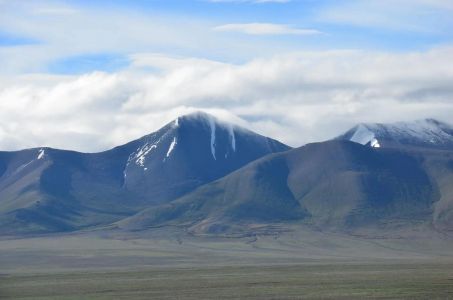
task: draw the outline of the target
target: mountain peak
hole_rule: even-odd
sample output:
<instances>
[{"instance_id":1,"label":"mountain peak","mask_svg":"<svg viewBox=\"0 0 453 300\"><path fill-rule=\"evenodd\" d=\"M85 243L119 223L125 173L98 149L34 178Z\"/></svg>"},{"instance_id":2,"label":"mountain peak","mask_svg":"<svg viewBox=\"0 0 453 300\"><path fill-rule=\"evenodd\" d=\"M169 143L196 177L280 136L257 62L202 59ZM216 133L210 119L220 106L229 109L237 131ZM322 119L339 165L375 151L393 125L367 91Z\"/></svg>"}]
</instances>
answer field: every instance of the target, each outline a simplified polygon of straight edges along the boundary
<instances>
[{"instance_id":1,"label":"mountain peak","mask_svg":"<svg viewBox=\"0 0 453 300\"><path fill-rule=\"evenodd\" d=\"M154 201L158 202L170 195L176 196L187 190L195 187L202 183L217 179L242 166L267 154L288 150L289 147L279 142L242 128L231 123L225 122L207 113L200 111L178 117L157 131L146 136L132 143L128 160L123 173L125 187L130 190L140 190ZM181 184L178 188L174 183L175 180ZM148 182L153 182L152 186L148 186ZM165 189L160 188L159 185L164 185Z\"/></svg>"},{"instance_id":2,"label":"mountain peak","mask_svg":"<svg viewBox=\"0 0 453 300\"><path fill-rule=\"evenodd\" d=\"M240 127L230 122L220 119L213 115L205 112L203 111L196 111L191 113L183 115L179 117L171 122L177 125L178 125L184 122L200 122L204 124L214 124L220 126L235 128L240 128Z\"/></svg>"},{"instance_id":3,"label":"mountain peak","mask_svg":"<svg viewBox=\"0 0 453 300\"><path fill-rule=\"evenodd\" d=\"M205 112L201 111L197 111L192 113L179 117L172 122L176 127L182 126L187 127L187 126L192 127L196 124L195 126L200 126L208 128L209 134L211 155L214 160L217 160L216 152L216 148L217 144L216 139L220 128L228 134L231 148L234 153L236 150L236 141L235 132L236 126L231 123L221 121L214 116Z\"/></svg>"},{"instance_id":4,"label":"mountain peak","mask_svg":"<svg viewBox=\"0 0 453 300\"><path fill-rule=\"evenodd\" d=\"M453 128L447 124L431 118L407 122L383 123L361 123L355 126L344 134L336 138L354 142L373 147L392 147L404 145L429 147L434 148L448 149L453 148Z\"/></svg>"},{"instance_id":5,"label":"mountain peak","mask_svg":"<svg viewBox=\"0 0 453 300\"><path fill-rule=\"evenodd\" d=\"M178 118L195 119L202 119L207 120L212 119L216 119L216 117L211 114L207 113L203 111L194 111L194 112L183 115Z\"/></svg>"}]
</instances>

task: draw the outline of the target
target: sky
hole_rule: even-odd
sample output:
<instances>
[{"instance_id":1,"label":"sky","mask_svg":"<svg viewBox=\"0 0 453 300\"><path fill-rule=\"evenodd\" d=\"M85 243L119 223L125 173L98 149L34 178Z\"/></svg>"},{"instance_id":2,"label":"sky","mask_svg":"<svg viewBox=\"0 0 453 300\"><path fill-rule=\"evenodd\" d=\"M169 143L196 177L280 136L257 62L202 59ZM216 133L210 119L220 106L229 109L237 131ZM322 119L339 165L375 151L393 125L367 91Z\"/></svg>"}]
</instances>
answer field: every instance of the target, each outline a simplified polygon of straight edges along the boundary
<instances>
[{"instance_id":1,"label":"sky","mask_svg":"<svg viewBox=\"0 0 453 300\"><path fill-rule=\"evenodd\" d=\"M152 132L178 116L199 110L205 111L296 147L304 144L333 138L358 123L408 121L426 118L434 118L453 124L453 0L186 0L176 1L144 0L132 1L106 0L78 1L0 0L0 150L12 150L45 146L89 152L102 151Z\"/></svg>"}]
</instances>

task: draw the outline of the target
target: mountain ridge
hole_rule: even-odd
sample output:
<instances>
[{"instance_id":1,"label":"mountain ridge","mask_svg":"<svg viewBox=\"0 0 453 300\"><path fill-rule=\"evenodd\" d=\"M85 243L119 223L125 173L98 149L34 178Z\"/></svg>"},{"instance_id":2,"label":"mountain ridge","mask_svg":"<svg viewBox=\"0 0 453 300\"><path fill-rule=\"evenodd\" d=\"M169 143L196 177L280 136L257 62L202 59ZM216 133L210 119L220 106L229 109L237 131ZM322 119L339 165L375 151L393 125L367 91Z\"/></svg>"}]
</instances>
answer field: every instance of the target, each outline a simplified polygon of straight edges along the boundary
<instances>
[{"instance_id":1,"label":"mountain ridge","mask_svg":"<svg viewBox=\"0 0 453 300\"><path fill-rule=\"evenodd\" d=\"M203 186L177 200L161 206L148 209L117 223L121 228L137 230L166 225L187 226L193 233L236 232L257 224L301 222L322 228L334 228L348 230L363 226L376 225L383 221L390 222L400 219L410 218L413 222L424 221L432 214L432 205L436 196L436 188L432 185L429 177L418 158L408 153L392 149L376 149L347 141L331 141L319 143L314 143L285 152L265 156L218 180Z\"/></svg>"},{"instance_id":2,"label":"mountain ridge","mask_svg":"<svg viewBox=\"0 0 453 300\"><path fill-rule=\"evenodd\" d=\"M408 146L425 147L453 150L453 127L449 124L430 118L408 122L382 123L360 123L335 139L349 140L364 145L369 145L372 147L398 147L404 145Z\"/></svg>"},{"instance_id":3,"label":"mountain ridge","mask_svg":"<svg viewBox=\"0 0 453 300\"><path fill-rule=\"evenodd\" d=\"M45 147L12 152L0 152L0 235L75 231L80 229L117 228L124 230L147 230L155 227L178 226L194 234L236 234L269 227L281 228L282 224L298 223L319 228L353 231L368 227L387 228L424 224L443 231L453 230L453 150L450 146L451 125L430 119L421 121L387 124L359 124L340 136L330 141L309 144L293 149L277 141L232 124L221 121L205 113L195 113L172 120L157 131L127 143L102 152L89 153L61 150ZM436 137L435 143L431 142L431 137Z\"/></svg>"},{"instance_id":4,"label":"mountain ridge","mask_svg":"<svg viewBox=\"0 0 453 300\"><path fill-rule=\"evenodd\" d=\"M42 232L72 230L109 223L146 207L169 201L203 184L219 178L257 158L274 151L286 151L289 147L272 139L259 135L235 125L228 125L205 113L195 113L172 121L157 131L125 144L105 151L94 153L87 153L49 148L36 148L13 152L0 152L0 232L18 230ZM234 132L234 144L230 134Z\"/></svg>"}]
</instances>

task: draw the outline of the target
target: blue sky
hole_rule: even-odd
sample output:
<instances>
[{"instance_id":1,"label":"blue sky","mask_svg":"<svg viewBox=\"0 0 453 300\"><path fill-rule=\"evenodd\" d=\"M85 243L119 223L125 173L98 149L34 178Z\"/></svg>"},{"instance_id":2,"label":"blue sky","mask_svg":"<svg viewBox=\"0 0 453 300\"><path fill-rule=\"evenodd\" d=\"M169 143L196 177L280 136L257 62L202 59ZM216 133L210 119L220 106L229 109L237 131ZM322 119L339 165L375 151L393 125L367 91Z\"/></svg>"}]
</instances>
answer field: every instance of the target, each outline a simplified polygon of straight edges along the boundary
<instances>
[{"instance_id":1,"label":"blue sky","mask_svg":"<svg viewBox=\"0 0 453 300\"><path fill-rule=\"evenodd\" d=\"M11 73L41 72L62 73L79 73L94 70L112 71L124 67L128 55L137 52L151 52L200 57L230 62L242 62L252 58L258 54L271 55L285 51L340 49L365 49L387 51L425 50L435 46L450 44L453 38L453 8L449 1L424 0L404 1L311 0L275 1L159 1L44 1L18 2L6 1L0 2L2 19L0 23L0 48L29 45L47 45L46 50L36 49L50 53L36 58L35 62L27 67L14 66L3 71ZM237 26L235 30L216 31L212 29L226 24L240 24L244 26L259 23L285 27L278 33L247 34ZM115 45L117 23L119 23L121 34L126 35L128 30L134 33L132 38L125 41L126 45ZM86 43L85 48L78 45L77 49L60 49L70 46L70 39L57 37L73 32L77 35L76 43ZM90 39L84 41L83 34L94 30L103 33L98 45ZM136 25L127 28L129 19L140 19L143 27L138 34ZM164 38L154 31L152 27L165 27L167 31ZM298 30L314 30L317 34L289 33L289 29ZM50 26L55 28L46 34L45 29ZM15 59L10 56L0 57L6 60Z\"/></svg>"},{"instance_id":2,"label":"blue sky","mask_svg":"<svg viewBox=\"0 0 453 300\"><path fill-rule=\"evenodd\" d=\"M453 29L453 2L449 0L188 0L180 1L54 0L12 1L0 0L0 143L0 149L10 150L31 147L48 146L86 151L103 150L152 132L177 116L197 110L203 110L294 146L331 138L360 122L390 122L429 118L450 122L453 114Z\"/></svg>"}]
</instances>

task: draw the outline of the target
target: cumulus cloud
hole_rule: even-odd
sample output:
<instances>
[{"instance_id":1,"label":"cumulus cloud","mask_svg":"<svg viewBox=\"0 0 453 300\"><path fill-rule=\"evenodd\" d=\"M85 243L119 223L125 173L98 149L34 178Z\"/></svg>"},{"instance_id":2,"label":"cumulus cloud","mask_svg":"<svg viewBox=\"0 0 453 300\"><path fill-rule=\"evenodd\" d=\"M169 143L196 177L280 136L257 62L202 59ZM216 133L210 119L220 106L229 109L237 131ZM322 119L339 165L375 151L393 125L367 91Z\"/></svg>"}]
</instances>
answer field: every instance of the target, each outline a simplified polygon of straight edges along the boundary
<instances>
[{"instance_id":1,"label":"cumulus cloud","mask_svg":"<svg viewBox=\"0 0 453 300\"><path fill-rule=\"evenodd\" d=\"M245 23L241 24L227 24L214 27L213 30L217 31L232 32L237 32L254 35L309 35L320 34L321 32L317 30L312 29L308 29L294 28L288 25L268 23Z\"/></svg>"},{"instance_id":2,"label":"cumulus cloud","mask_svg":"<svg viewBox=\"0 0 453 300\"><path fill-rule=\"evenodd\" d=\"M109 148L152 132L179 115L200 109L204 110L295 146L310 142L331 138L359 122L386 122L434 117L449 122L453 113L453 70L447 62L453 60L453 48L446 47L420 52L394 54L351 50L311 52L302 52L254 59L242 64L233 64L204 59L177 57L143 53L129 56L132 64L128 69L114 73L95 72L78 76L54 76L44 75L20 76L12 79L8 84L0 85L0 148L7 150L29 147L48 146L86 151L97 151Z\"/></svg>"}]
</instances>

